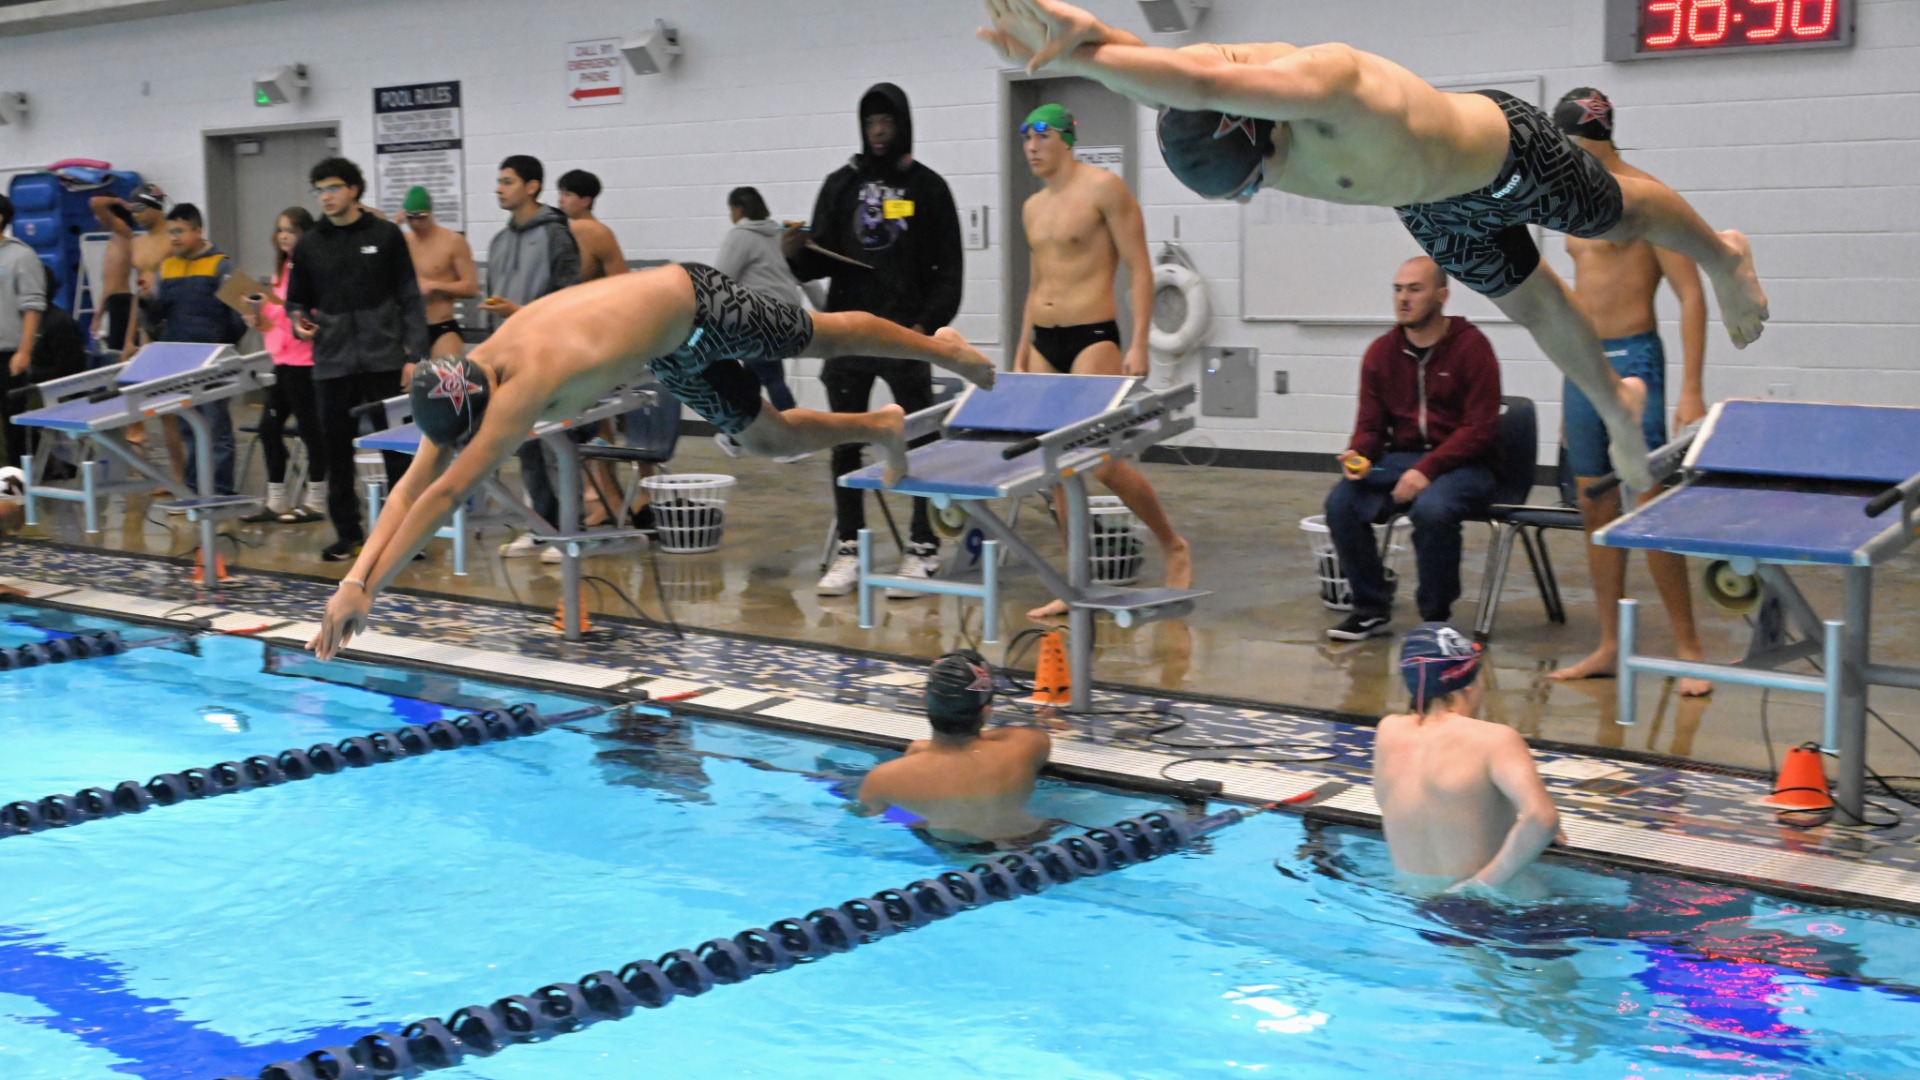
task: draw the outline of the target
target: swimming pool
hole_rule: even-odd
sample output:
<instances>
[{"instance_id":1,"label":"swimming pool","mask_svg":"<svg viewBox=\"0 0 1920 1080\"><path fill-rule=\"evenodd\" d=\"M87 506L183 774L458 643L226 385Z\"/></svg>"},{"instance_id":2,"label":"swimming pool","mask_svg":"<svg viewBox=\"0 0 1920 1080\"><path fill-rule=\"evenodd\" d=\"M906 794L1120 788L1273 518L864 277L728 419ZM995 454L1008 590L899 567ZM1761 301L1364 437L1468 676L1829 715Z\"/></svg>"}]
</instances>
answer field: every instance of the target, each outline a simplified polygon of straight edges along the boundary
<instances>
[{"instance_id":1,"label":"swimming pool","mask_svg":"<svg viewBox=\"0 0 1920 1080\"><path fill-rule=\"evenodd\" d=\"M1377 836L1268 814L1218 833L1193 851L974 911L835 956L431 1075L480 1078L625 1077L664 1069L685 1077L842 1075L1160 1077L1213 1075L1486 1077L1547 1065L1554 1076L1899 1076L1920 1073L1920 941L1910 920L1881 913L1816 909L1729 889L1588 867L1557 870L1575 898L1518 913L1414 903L1380 888L1386 861ZM272 1061L796 915L974 860L930 848L897 823L850 816L831 778L859 774L883 755L861 748L682 717L608 716L530 737L0 842L0 1077L249 1076ZM240 639L205 638L194 656L160 649L0 675L8 754L0 757L0 802L175 770L525 699L552 713L579 702L451 677L315 662ZM1158 798L1050 783L1040 795L1041 813L1089 827L1172 805ZM67 616L7 608L4 632L23 640Z\"/></svg>"}]
</instances>

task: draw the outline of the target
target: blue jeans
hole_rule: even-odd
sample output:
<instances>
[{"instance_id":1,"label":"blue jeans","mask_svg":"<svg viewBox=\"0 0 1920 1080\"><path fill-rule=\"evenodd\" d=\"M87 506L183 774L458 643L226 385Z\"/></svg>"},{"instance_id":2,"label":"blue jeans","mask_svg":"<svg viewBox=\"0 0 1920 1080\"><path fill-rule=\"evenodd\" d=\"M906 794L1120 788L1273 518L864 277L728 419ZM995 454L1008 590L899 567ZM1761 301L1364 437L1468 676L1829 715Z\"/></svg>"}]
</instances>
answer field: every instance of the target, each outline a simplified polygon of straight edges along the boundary
<instances>
[{"instance_id":1,"label":"blue jeans","mask_svg":"<svg viewBox=\"0 0 1920 1080\"><path fill-rule=\"evenodd\" d=\"M1411 519L1418 577L1416 600L1422 622L1444 622L1450 618L1452 605L1461 593L1459 568L1462 548L1462 521L1486 511L1497 486L1491 467L1472 463L1431 479L1431 485L1408 506L1400 509ZM1391 614L1393 590L1386 577L1373 527L1394 508L1390 493L1401 476L1425 455L1414 452L1388 453L1362 480L1341 479L1330 493L1325 503L1326 520L1339 561L1351 587L1355 614L1384 617Z\"/></svg>"},{"instance_id":2,"label":"blue jeans","mask_svg":"<svg viewBox=\"0 0 1920 1080\"><path fill-rule=\"evenodd\" d=\"M229 400L220 401L195 407L211 428L215 495L233 495L237 493L235 482L236 447ZM197 466L197 442L185 418L175 417L185 445L184 473L188 486L201 496Z\"/></svg>"},{"instance_id":3,"label":"blue jeans","mask_svg":"<svg viewBox=\"0 0 1920 1080\"><path fill-rule=\"evenodd\" d=\"M786 411L796 407L796 401L786 381L785 375L784 360L753 360L743 362L748 371L755 376L765 391L769 401L777 410Z\"/></svg>"}]
</instances>

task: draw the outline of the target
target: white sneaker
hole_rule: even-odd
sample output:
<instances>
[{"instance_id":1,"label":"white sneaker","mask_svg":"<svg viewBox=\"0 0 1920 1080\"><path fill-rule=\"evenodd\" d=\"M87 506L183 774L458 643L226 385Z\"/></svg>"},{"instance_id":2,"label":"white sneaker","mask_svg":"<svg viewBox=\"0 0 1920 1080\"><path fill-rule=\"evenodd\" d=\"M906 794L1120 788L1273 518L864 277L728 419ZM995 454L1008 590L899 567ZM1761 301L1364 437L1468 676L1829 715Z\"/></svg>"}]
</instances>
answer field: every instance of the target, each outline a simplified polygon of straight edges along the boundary
<instances>
[{"instance_id":1,"label":"white sneaker","mask_svg":"<svg viewBox=\"0 0 1920 1080\"><path fill-rule=\"evenodd\" d=\"M564 554L559 544L541 545L542 549L539 560L544 564L558 564L563 562Z\"/></svg>"},{"instance_id":2,"label":"white sneaker","mask_svg":"<svg viewBox=\"0 0 1920 1080\"><path fill-rule=\"evenodd\" d=\"M932 579L939 572L940 566L936 548L910 544L908 551L903 557L899 567L895 572L897 576L925 580ZM905 588L894 587L886 589L885 594L889 599L915 599L929 594Z\"/></svg>"},{"instance_id":3,"label":"white sneaker","mask_svg":"<svg viewBox=\"0 0 1920 1080\"><path fill-rule=\"evenodd\" d=\"M717 432L714 436L714 441L725 454L732 458L738 458L742 456L743 450L732 436L725 432Z\"/></svg>"},{"instance_id":4,"label":"white sneaker","mask_svg":"<svg viewBox=\"0 0 1920 1080\"><path fill-rule=\"evenodd\" d=\"M535 554L539 546L530 532L524 532L512 541L499 547L498 552L503 558L516 558L527 557Z\"/></svg>"},{"instance_id":5,"label":"white sneaker","mask_svg":"<svg viewBox=\"0 0 1920 1080\"><path fill-rule=\"evenodd\" d=\"M818 583L816 593L822 596L843 596L852 593L857 586L859 575L858 544L851 542L842 542L838 546L834 557L827 570Z\"/></svg>"}]
</instances>

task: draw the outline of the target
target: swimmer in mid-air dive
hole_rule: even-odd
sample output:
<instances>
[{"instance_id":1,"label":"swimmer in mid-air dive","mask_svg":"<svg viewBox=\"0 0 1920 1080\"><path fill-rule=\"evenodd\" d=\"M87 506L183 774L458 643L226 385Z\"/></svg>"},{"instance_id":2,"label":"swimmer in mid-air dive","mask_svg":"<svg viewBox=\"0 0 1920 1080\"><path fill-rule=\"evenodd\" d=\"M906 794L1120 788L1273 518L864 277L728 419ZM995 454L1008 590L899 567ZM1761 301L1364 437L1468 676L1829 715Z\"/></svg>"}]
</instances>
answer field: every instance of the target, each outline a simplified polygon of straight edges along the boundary
<instances>
[{"instance_id":1,"label":"swimmer in mid-air dive","mask_svg":"<svg viewBox=\"0 0 1920 1080\"><path fill-rule=\"evenodd\" d=\"M933 738L913 742L902 757L877 765L865 778L858 792L859 812L871 817L895 805L923 819L917 830L938 841L969 843L1038 839L1053 827L1026 809L1051 750L1050 736L1034 727L1010 726L983 731L995 690L991 668L979 654L965 650L944 655L928 672L925 700Z\"/></svg>"},{"instance_id":2,"label":"swimmer in mid-air dive","mask_svg":"<svg viewBox=\"0 0 1920 1080\"><path fill-rule=\"evenodd\" d=\"M415 461L395 488L352 570L337 590L309 647L324 659L333 656L363 624L375 594L419 551L459 504L519 448L536 422L578 415L617 387L634 382L648 365L671 393L758 457L796 454L850 442L875 444L885 453L888 485L906 475L904 415L897 405L858 415L763 407L759 382L740 361L794 357L878 356L925 361L988 389L994 382L994 365L949 327L927 336L863 312L815 313L747 291L709 266L678 264L593 281L548 295L527 306L463 359L440 358L418 365L410 389L414 422L425 437Z\"/></svg>"},{"instance_id":3,"label":"swimmer in mid-air dive","mask_svg":"<svg viewBox=\"0 0 1920 1080\"><path fill-rule=\"evenodd\" d=\"M1159 142L1168 166L1185 186L1208 198L1246 200L1265 187L1339 203L1394 207L1410 232L1446 272L1483 294L1530 332L1548 357L1591 399L1611 438L1613 464L1628 487L1644 491L1651 486L1640 422L1647 391L1638 379L1621 379L1603 355L1600 339L1528 235L1529 224L1623 244L1640 238L1694 260L1710 279L1733 344L1742 348L1759 337L1769 313L1746 237L1737 231L1714 232L1679 194L1651 177L1613 174L1567 139L1541 109L1495 90L1445 94L1389 60L1340 44L1200 44L1174 49L1152 47L1060 0L985 0L994 24L980 35L1010 60L1092 78L1138 102L1160 107Z\"/></svg>"},{"instance_id":4,"label":"swimmer in mid-air dive","mask_svg":"<svg viewBox=\"0 0 1920 1080\"><path fill-rule=\"evenodd\" d=\"M1407 886L1422 892L1504 889L1555 840L1559 817L1523 738L1510 727L1473 718L1484 698L1478 680L1479 648L1447 624L1427 623L1408 633L1402 647L1400 668L1414 699L1412 713L1383 717L1376 730L1373 758L1373 784L1393 865Z\"/></svg>"}]
</instances>

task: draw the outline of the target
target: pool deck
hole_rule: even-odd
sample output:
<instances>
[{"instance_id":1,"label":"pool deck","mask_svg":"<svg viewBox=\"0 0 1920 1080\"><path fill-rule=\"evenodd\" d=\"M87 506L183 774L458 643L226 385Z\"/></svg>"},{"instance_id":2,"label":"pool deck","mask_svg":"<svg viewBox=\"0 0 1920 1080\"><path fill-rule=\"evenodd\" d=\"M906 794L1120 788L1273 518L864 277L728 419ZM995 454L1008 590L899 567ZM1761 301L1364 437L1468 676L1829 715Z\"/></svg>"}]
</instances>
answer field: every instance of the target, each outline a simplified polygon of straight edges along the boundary
<instances>
[{"instance_id":1,"label":"pool deck","mask_svg":"<svg viewBox=\"0 0 1920 1080\"><path fill-rule=\"evenodd\" d=\"M569 644L543 625L548 617L520 607L393 591L383 596L376 624L407 633L372 632L355 639L349 658L442 668L559 691L617 696L642 691L689 713L826 733L878 745L900 746L927 733L917 708L923 661L694 630L677 640L670 632L597 615L591 640ZM1920 819L1909 814L1892 827L1790 826L1760 801L1772 789L1770 778L1670 759L1536 742L1533 751L1561 812L1569 853L1768 889L1814 902L1867 905L1920 913ZM1055 726L1054 764L1067 776L1167 788L1171 780L1197 796L1217 782L1218 797L1259 804L1301 795L1331 781L1351 785L1302 812L1352 822L1377 825L1378 809L1368 788L1371 740L1367 724L1331 713L1101 685L1095 693L1096 716L1033 714ZM333 586L330 581L256 571L209 592L183 579L178 561L75 550L56 544L12 543L0 585L22 592L24 602L143 621L207 620L210 628L296 648L304 645ZM1875 820L1910 808L1880 798ZM1250 743L1273 744L1273 749L1230 749ZM1004 720L1018 711L1002 704L995 713ZM1184 717L1178 730L1154 732Z\"/></svg>"}]
</instances>

